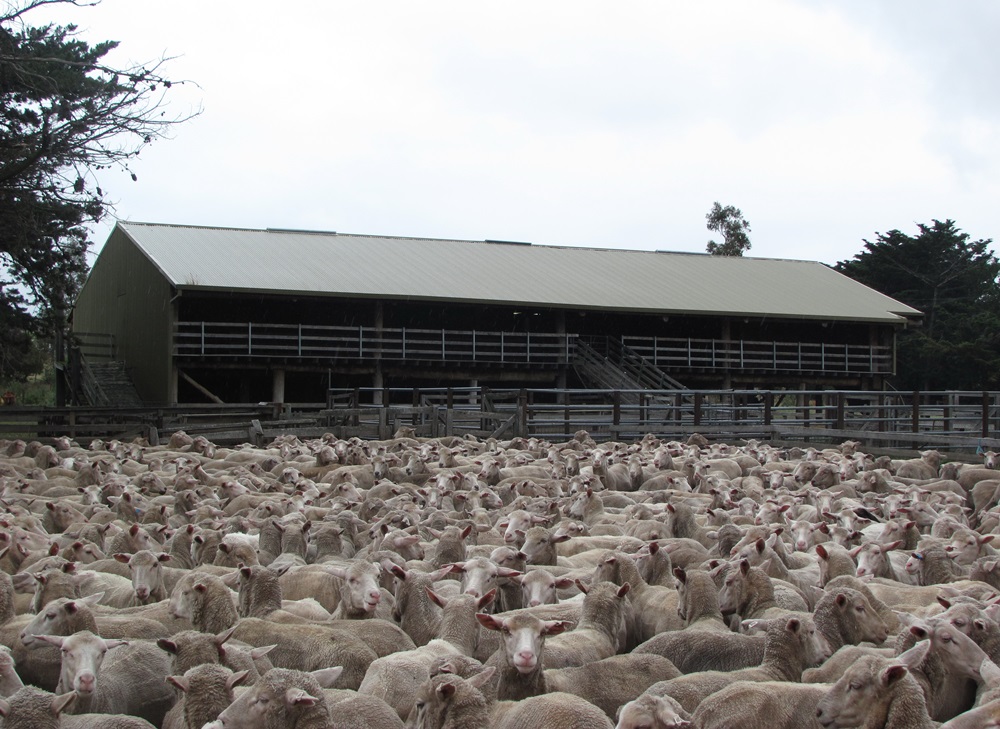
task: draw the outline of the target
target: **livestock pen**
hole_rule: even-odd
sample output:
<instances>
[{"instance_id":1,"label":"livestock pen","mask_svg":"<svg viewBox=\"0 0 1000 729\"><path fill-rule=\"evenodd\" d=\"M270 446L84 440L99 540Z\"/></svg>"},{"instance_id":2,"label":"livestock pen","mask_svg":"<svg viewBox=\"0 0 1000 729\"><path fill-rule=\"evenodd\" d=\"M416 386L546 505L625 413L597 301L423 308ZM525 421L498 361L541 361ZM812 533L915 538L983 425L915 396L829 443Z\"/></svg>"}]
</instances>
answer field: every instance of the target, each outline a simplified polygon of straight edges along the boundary
<instances>
[{"instance_id":1,"label":"livestock pen","mask_svg":"<svg viewBox=\"0 0 1000 729\"><path fill-rule=\"evenodd\" d=\"M160 434L180 429L226 444L249 442L257 444L284 433L313 437L329 432L341 437L387 438L405 425L422 437L458 436L567 438L582 429L604 439L630 440L651 433L663 437L681 437L696 430L714 440L753 438L792 442L820 443L851 439L882 448L940 447L962 452L1000 447L1000 392L992 391L731 390L507 389L482 386L465 388L362 388L329 390L326 403L192 404L153 408L0 407L0 438L42 439L64 434L77 438L145 438L155 443Z\"/></svg>"}]
</instances>

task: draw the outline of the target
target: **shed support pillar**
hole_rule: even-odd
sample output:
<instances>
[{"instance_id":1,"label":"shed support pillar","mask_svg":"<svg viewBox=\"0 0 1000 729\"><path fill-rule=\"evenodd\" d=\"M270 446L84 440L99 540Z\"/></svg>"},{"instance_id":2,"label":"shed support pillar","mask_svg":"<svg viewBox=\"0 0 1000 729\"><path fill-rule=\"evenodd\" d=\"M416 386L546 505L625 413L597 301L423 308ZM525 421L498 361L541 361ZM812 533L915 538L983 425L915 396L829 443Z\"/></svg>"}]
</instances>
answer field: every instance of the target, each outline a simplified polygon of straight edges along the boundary
<instances>
[{"instance_id":1,"label":"shed support pillar","mask_svg":"<svg viewBox=\"0 0 1000 729\"><path fill-rule=\"evenodd\" d=\"M169 405L178 405L178 368L175 366L171 366L168 381L168 386L167 401Z\"/></svg>"},{"instance_id":2,"label":"shed support pillar","mask_svg":"<svg viewBox=\"0 0 1000 729\"><path fill-rule=\"evenodd\" d=\"M373 397L375 405L387 405L388 403L384 403L383 400L384 379L381 362L377 360L375 367L372 386L374 390Z\"/></svg>"},{"instance_id":3,"label":"shed support pillar","mask_svg":"<svg viewBox=\"0 0 1000 729\"><path fill-rule=\"evenodd\" d=\"M272 395L271 402L280 404L285 402L285 377L286 373L284 369L275 369L272 373Z\"/></svg>"}]
</instances>

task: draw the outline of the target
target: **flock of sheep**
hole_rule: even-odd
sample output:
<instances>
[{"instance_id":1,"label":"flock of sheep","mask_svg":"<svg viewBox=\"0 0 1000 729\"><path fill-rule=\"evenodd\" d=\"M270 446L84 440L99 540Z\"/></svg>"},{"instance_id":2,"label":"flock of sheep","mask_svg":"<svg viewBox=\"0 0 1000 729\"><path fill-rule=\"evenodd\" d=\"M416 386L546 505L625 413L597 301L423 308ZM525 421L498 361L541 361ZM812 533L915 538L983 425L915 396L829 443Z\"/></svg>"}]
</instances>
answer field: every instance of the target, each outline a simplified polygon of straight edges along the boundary
<instances>
[{"instance_id":1,"label":"flock of sheep","mask_svg":"<svg viewBox=\"0 0 1000 729\"><path fill-rule=\"evenodd\" d=\"M0 440L0 715L3 729L101 728L228 729L529 729L757 729L824 727L983 729L1000 725L1000 569L991 543L1000 526L1000 461L989 452L983 465L943 463L935 450L905 461L870 457L851 441L832 449L779 450L765 443L711 444L697 434L684 443L647 436L637 443L595 443L583 430L568 442L420 439L404 429L389 441L280 438L265 448L223 448L178 431L166 446L96 441L85 448L63 437L49 445Z\"/></svg>"}]
</instances>

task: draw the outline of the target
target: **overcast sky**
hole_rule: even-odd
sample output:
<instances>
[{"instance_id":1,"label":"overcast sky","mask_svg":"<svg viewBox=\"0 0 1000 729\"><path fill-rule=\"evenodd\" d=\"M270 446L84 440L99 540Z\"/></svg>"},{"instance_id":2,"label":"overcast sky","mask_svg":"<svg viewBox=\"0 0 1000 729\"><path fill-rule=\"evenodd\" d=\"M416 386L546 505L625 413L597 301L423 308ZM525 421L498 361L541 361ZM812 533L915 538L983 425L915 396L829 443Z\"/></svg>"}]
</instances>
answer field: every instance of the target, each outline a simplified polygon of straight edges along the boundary
<instances>
[{"instance_id":1,"label":"overcast sky","mask_svg":"<svg viewBox=\"0 0 1000 729\"><path fill-rule=\"evenodd\" d=\"M101 178L121 220L256 228L276 227L415 237L514 240L545 244L703 252L710 237L704 217L714 201L739 207L751 224L752 256L808 259L834 263L861 251L864 239L895 228L914 234L918 222L950 218L974 238L1000 238L1000 53L994 37L1000 22L1000 4L993 0L715 1L436 1L104 0L98 8L54 7L54 20L79 24L88 40L120 40L116 63L175 56L168 73L199 85L171 90L171 111L202 107L201 116L176 129L172 140L151 146L134 166L138 183L119 172ZM94 231L102 244L110 225Z\"/></svg>"}]
</instances>

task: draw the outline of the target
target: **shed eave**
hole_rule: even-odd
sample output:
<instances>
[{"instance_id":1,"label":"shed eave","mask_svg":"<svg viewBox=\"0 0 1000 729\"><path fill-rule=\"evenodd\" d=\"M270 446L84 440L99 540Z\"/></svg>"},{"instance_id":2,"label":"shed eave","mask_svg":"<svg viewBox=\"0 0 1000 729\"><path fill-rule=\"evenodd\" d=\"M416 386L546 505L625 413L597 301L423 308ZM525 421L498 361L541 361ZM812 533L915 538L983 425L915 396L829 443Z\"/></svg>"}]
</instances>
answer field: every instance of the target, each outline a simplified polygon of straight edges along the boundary
<instances>
[{"instance_id":1,"label":"shed eave","mask_svg":"<svg viewBox=\"0 0 1000 729\"><path fill-rule=\"evenodd\" d=\"M334 298L358 300L410 301L424 303L461 304L567 310L567 311L642 314L656 316L709 316L738 318L869 323L902 326L914 318L890 312L881 317L839 316L800 313L735 310L712 310L673 308L650 308L590 305L585 307L575 303L566 303L535 300L501 300L482 298L464 298L432 296L398 295L370 292L351 292L250 288L235 289L228 287L191 284L174 284L177 292L234 294L310 298Z\"/></svg>"}]
</instances>

